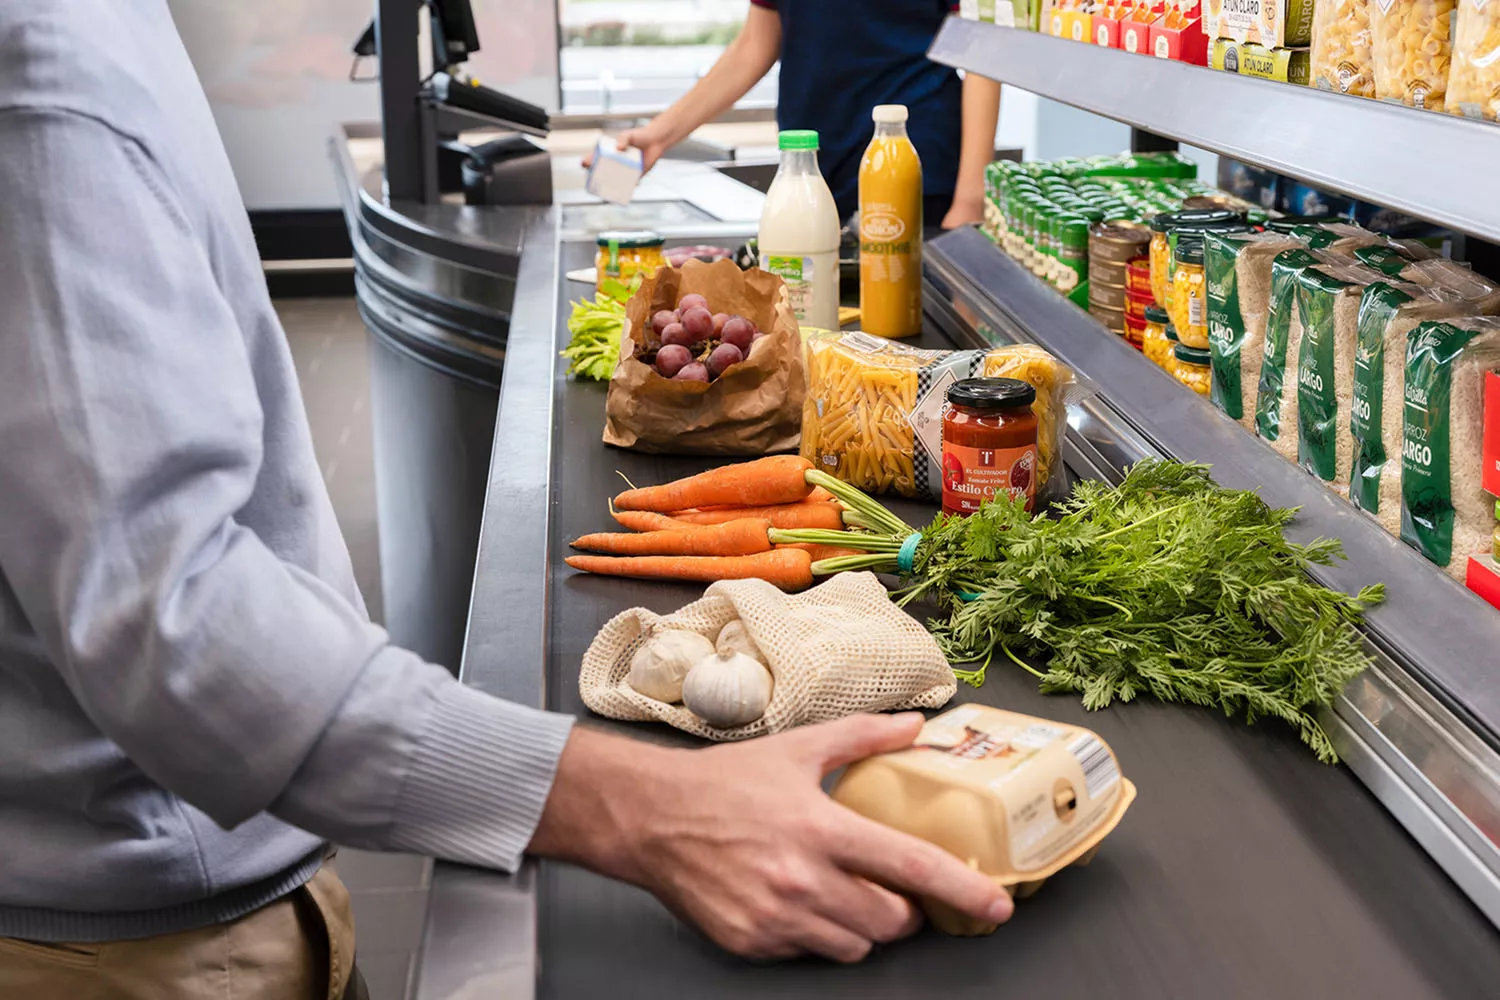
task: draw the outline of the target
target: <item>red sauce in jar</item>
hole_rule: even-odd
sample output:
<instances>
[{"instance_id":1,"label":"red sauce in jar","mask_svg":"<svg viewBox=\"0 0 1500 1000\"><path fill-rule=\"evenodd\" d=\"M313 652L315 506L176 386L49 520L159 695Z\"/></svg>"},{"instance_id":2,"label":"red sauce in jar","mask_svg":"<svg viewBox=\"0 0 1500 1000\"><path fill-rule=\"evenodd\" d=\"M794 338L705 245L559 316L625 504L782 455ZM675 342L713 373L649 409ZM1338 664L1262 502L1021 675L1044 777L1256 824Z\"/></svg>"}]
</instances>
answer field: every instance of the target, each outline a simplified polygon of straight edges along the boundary
<instances>
[{"instance_id":1,"label":"red sauce in jar","mask_svg":"<svg viewBox=\"0 0 1500 1000\"><path fill-rule=\"evenodd\" d=\"M942 508L945 514L969 515L998 494L1025 498L1028 511L1033 508L1037 483L1037 420L1032 408L1036 390L1025 381L1009 378L973 378L956 382L949 387L942 431Z\"/></svg>"}]
</instances>

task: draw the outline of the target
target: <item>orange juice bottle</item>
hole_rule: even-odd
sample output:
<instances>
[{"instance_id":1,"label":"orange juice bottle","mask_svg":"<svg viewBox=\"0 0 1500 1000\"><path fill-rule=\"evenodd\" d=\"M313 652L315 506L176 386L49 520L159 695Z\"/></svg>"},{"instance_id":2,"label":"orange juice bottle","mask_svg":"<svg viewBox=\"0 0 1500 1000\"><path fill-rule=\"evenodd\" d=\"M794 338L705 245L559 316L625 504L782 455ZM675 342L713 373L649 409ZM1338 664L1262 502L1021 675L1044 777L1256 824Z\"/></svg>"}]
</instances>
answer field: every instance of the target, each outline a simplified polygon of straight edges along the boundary
<instances>
[{"instance_id":1,"label":"orange juice bottle","mask_svg":"<svg viewBox=\"0 0 1500 1000\"><path fill-rule=\"evenodd\" d=\"M860 242L860 292L861 326L866 333L887 337L918 335L921 329L921 244L923 224L921 167L919 157L906 132L907 108L902 105L879 105L872 110L875 133L861 160L858 187Z\"/></svg>"}]
</instances>

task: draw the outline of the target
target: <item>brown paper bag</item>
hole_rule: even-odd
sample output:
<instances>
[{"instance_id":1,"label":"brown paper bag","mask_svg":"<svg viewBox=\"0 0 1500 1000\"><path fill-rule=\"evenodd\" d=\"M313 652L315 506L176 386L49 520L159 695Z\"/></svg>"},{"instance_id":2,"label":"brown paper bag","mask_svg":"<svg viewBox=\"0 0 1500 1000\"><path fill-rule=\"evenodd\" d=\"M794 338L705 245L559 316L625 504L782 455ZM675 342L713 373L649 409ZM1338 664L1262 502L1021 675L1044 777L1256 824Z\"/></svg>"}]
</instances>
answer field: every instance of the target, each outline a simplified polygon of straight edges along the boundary
<instances>
[{"instance_id":1,"label":"brown paper bag","mask_svg":"<svg viewBox=\"0 0 1500 1000\"><path fill-rule=\"evenodd\" d=\"M805 389L798 328L782 279L760 269L744 271L727 259L708 263L690 260L681 268L663 267L645 281L626 304L626 324L620 358L608 389L604 443L644 452L707 455L758 455L795 449L799 446L801 413ZM650 318L658 310L674 308L681 296L694 292L706 296L713 311L744 315L768 335L754 342L747 358L709 384L666 379L636 356L649 350Z\"/></svg>"}]
</instances>

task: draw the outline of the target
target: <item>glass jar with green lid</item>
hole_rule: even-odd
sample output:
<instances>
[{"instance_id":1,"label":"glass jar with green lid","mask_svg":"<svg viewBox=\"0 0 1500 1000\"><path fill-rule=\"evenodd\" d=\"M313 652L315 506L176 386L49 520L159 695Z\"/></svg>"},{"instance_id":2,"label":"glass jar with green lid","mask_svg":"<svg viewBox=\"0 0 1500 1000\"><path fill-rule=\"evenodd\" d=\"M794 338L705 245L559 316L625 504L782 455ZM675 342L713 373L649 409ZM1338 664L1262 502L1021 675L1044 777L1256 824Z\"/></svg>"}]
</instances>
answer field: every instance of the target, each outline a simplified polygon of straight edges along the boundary
<instances>
[{"instance_id":1,"label":"glass jar with green lid","mask_svg":"<svg viewBox=\"0 0 1500 1000\"><path fill-rule=\"evenodd\" d=\"M1159 366L1165 367L1172 348L1172 341L1168 339L1167 331L1172 327L1164 308L1152 305L1145 308L1145 327L1143 335L1142 351L1147 358ZM1175 340L1175 329L1172 335Z\"/></svg>"},{"instance_id":2,"label":"glass jar with green lid","mask_svg":"<svg viewBox=\"0 0 1500 1000\"><path fill-rule=\"evenodd\" d=\"M660 267L668 265L663 249L666 238L655 232L647 230L613 230L600 233L597 238L596 273L596 292L602 292L605 280L613 279L629 285L638 272L650 277Z\"/></svg>"},{"instance_id":3,"label":"glass jar with green lid","mask_svg":"<svg viewBox=\"0 0 1500 1000\"><path fill-rule=\"evenodd\" d=\"M1206 349L1192 347L1178 342L1172 349L1171 366L1168 370L1177 380L1200 395L1209 396L1211 380L1211 353Z\"/></svg>"},{"instance_id":4,"label":"glass jar with green lid","mask_svg":"<svg viewBox=\"0 0 1500 1000\"><path fill-rule=\"evenodd\" d=\"M1173 272L1165 305L1166 311L1183 345L1194 348L1208 349L1206 281L1204 266L1205 247L1202 236L1185 234L1178 237L1173 253Z\"/></svg>"}]
</instances>

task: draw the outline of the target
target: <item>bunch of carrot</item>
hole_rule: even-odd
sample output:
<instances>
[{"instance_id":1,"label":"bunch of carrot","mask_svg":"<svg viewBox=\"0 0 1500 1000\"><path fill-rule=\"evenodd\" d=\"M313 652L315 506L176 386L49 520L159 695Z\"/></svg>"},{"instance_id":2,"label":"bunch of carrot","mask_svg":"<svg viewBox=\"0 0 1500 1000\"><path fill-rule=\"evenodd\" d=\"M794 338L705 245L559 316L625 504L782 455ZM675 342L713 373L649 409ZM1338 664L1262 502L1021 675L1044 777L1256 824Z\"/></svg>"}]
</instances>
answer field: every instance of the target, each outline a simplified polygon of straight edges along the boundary
<instances>
[{"instance_id":1,"label":"bunch of carrot","mask_svg":"<svg viewBox=\"0 0 1500 1000\"><path fill-rule=\"evenodd\" d=\"M590 534L574 541L571 547L593 554L569 556L566 561L573 568L596 574L700 582L758 577L788 591L804 589L813 583L812 562L850 554L849 550L810 544L777 545L770 539L773 529L842 529L844 507L827 491L809 484L805 476L812 464L799 456L774 456L716 469L659 486L626 490L614 498L612 516L628 531Z\"/></svg>"}]
</instances>

